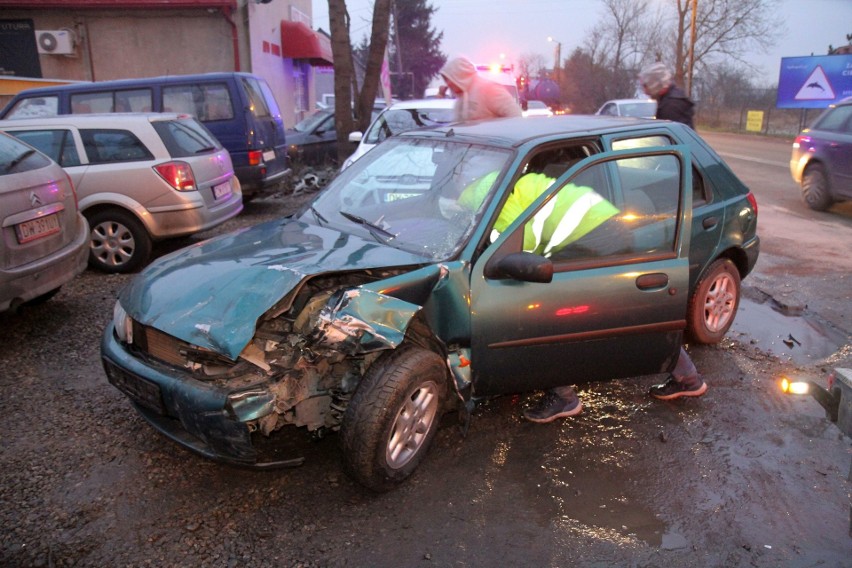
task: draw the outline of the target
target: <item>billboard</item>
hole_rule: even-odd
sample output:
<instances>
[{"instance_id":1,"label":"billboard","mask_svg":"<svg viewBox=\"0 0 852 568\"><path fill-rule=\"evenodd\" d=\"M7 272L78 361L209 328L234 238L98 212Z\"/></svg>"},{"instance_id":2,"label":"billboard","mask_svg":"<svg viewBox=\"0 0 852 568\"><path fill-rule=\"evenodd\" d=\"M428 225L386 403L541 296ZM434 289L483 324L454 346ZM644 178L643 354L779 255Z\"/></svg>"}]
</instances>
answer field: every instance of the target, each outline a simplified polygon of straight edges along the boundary
<instances>
[{"instance_id":1,"label":"billboard","mask_svg":"<svg viewBox=\"0 0 852 568\"><path fill-rule=\"evenodd\" d=\"M824 56L793 57L782 58L779 77L776 107L781 108L824 108L844 98L852 96L852 55L828 55Z\"/></svg>"}]
</instances>

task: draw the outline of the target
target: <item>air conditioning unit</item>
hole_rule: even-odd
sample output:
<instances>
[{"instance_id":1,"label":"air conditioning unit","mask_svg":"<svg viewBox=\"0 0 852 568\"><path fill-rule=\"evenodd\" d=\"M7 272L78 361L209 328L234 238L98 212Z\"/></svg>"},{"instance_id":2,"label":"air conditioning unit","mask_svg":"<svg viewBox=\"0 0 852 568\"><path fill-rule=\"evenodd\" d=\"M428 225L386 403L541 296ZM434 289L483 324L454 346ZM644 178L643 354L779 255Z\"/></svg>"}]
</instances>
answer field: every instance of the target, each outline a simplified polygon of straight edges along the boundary
<instances>
[{"instance_id":1,"label":"air conditioning unit","mask_svg":"<svg viewBox=\"0 0 852 568\"><path fill-rule=\"evenodd\" d=\"M74 54L74 35L72 31L67 29L59 30L35 30L38 54L49 54L53 55L70 54Z\"/></svg>"}]
</instances>

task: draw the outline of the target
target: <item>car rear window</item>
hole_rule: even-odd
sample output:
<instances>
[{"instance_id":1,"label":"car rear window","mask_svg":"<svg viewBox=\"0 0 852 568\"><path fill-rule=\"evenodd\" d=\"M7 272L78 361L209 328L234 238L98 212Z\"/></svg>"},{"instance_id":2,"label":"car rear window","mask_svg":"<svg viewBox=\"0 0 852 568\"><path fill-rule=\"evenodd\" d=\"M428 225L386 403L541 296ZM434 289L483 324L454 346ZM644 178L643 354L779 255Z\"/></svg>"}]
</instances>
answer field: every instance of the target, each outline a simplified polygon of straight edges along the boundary
<instances>
[{"instance_id":1,"label":"car rear window","mask_svg":"<svg viewBox=\"0 0 852 568\"><path fill-rule=\"evenodd\" d=\"M0 175L5 175L39 169L43 168L50 164L50 160L42 154L26 145L8 136L0 135Z\"/></svg>"},{"instance_id":2,"label":"car rear window","mask_svg":"<svg viewBox=\"0 0 852 568\"><path fill-rule=\"evenodd\" d=\"M74 143L72 133L66 129L47 129L43 130L19 131L12 132L14 136L36 148L64 167L77 166L81 164L80 156Z\"/></svg>"},{"instance_id":3,"label":"car rear window","mask_svg":"<svg viewBox=\"0 0 852 568\"><path fill-rule=\"evenodd\" d=\"M216 139L202 124L195 120L188 119L153 121L153 126L163 141L171 156L176 158L193 156L216 151L222 148Z\"/></svg>"},{"instance_id":4,"label":"car rear window","mask_svg":"<svg viewBox=\"0 0 852 568\"><path fill-rule=\"evenodd\" d=\"M813 127L814 129L841 132L852 132L852 105L842 105L828 111L823 114L817 121Z\"/></svg>"},{"instance_id":5,"label":"car rear window","mask_svg":"<svg viewBox=\"0 0 852 568\"><path fill-rule=\"evenodd\" d=\"M94 164L103 163L111 163L133 161L152 160L154 157L141 141L131 132L126 130L98 129L81 129L80 133L89 162Z\"/></svg>"}]
</instances>

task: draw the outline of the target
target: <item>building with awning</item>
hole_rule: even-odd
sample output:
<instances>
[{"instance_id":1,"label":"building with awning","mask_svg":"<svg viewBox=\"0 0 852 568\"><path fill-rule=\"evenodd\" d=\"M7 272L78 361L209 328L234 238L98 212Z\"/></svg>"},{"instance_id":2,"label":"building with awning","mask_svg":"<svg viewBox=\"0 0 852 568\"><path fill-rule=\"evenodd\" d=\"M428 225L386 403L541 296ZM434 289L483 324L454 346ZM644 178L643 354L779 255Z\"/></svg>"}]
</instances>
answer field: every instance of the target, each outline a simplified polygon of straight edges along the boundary
<instances>
[{"instance_id":1,"label":"building with awning","mask_svg":"<svg viewBox=\"0 0 852 568\"><path fill-rule=\"evenodd\" d=\"M30 78L45 81L91 81L224 71L250 72L265 78L276 96L286 125L291 126L315 108L315 79L319 72L326 76L334 66L329 36L312 29L312 0L0 0L0 75L22 79ZM24 43L3 33L4 29L25 29L27 25L35 36ZM26 85L27 81L7 81L6 85ZM30 66L17 65L25 56Z\"/></svg>"}]
</instances>

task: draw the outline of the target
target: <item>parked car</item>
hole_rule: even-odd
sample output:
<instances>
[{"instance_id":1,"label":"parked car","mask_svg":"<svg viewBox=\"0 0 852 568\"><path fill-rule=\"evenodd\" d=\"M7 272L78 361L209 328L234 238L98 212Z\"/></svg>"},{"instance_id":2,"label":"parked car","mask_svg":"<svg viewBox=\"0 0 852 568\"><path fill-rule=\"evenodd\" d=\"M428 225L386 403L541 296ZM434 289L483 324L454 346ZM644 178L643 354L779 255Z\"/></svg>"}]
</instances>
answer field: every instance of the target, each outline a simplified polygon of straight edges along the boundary
<instances>
[{"instance_id":1,"label":"parked car","mask_svg":"<svg viewBox=\"0 0 852 568\"><path fill-rule=\"evenodd\" d=\"M78 210L77 200L71 180L61 167L44 154L14 138L0 132L0 225L2 232L0 243L0 311L13 310L28 302L35 303L47 300L56 294L63 285L85 270L88 247L88 224Z\"/></svg>"},{"instance_id":2,"label":"parked car","mask_svg":"<svg viewBox=\"0 0 852 568\"><path fill-rule=\"evenodd\" d=\"M335 118L333 109L316 111L299 122L291 129L285 130L288 143L288 151L291 163L311 165L319 165L336 160L337 146Z\"/></svg>"},{"instance_id":3,"label":"parked car","mask_svg":"<svg viewBox=\"0 0 852 568\"><path fill-rule=\"evenodd\" d=\"M530 100L525 102L525 107L521 114L526 117L535 116L553 116L553 112L547 104L542 101L536 100Z\"/></svg>"},{"instance_id":4,"label":"parked car","mask_svg":"<svg viewBox=\"0 0 852 568\"><path fill-rule=\"evenodd\" d=\"M356 150L345 160L341 169L345 169L380 142L389 137L409 130L448 123L454 120L454 99L431 98L433 99L412 100L395 103L378 114L368 128L365 134L358 132L352 132L349 136L349 142L358 143Z\"/></svg>"},{"instance_id":5,"label":"parked car","mask_svg":"<svg viewBox=\"0 0 852 568\"><path fill-rule=\"evenodd\" d=\"M101 346L106 375L153 427L179 443L213 459L253 467L299 463L298 457L275 454L275 443L298 426L318 433L340 430L345 471L367 487L383 491L406 479L423 459L444 411L477 397L547 388L573 380L595 380L670 372L686 333L704 343L719 341L733 321L740 295L740 282L752 269L759 253L756 200L716 153L689 128L678 123L589 116L561 116L546 120L517 118L412 130L387 139L338 175L322 193L295 215L211 240L157 260L121 291ZM509 211L513 193L529 180L542 182L531 205Z\"/></svg>"},{"instance_id":6,"label":"parked car","mask_svg":"<svg viewBox=\"0 0 852 568\"><path fill-rule=\"evenodd\" d=\"M814 121L812 126L802 131L794 140L790 164L791 176L801 187L803 199L810 208L819 211L827 210L834 202L852 199L852 96L830 106Z\"/></svg>"},{"instance_id":7,"label":"parked car","mask_svg":"<svg viewBox=\"0 0 852 568\"><path fill-rule=\"evenodd\" d=\"M320 166L337 162L337 136L334 109L319 109L295 125L293 129L287 130L288 150L291 162L295 165ZM372 113L372 121L381 113L384 106L374 106Z\"/></svg>"},{"instance_id":8,"label":"parked car","mask_svg":"<svg viewBox=\"0 0 852 568\"><path fill-rule=\"evenodd\" d=\"M278 105L268 84L261 77L246 73L206 73L94 82L84 82L25 90L15 96L0 113L0 119L19 119L74 114L125 112L174 112L192 114L205 125L228 151L247 200L276 189L289 172L284 125Z\"/></svg>"},{"instance_id":9,"label":"parked car","mask_svg":"<svg viewBox=\"0 0 852 568\"><path fill-rule=\"evenodd\" d=\"M617 99L605 102L596 112L597 115L618 116L645 118L651 119L655 118L657 103L652 99Z\"/></svg>"},{"instance_id":10,"label":"parked car","mask_svg":"<svg viewBox=\"0 0 852 568\"><path fill-rule=\"evenodd\" d=\"M37 148L59 163L70 176L77 190L80 208L91 227L89 265L106 272L132 272L142 267L148 260L154 241L188 235L211 228L237 215L243 208L241 190L228 153L204 126L192 116L172 113L129 113L94 115L69 115L46 118L0 121L0 129Z\"/></svg>"}]
</instances>

